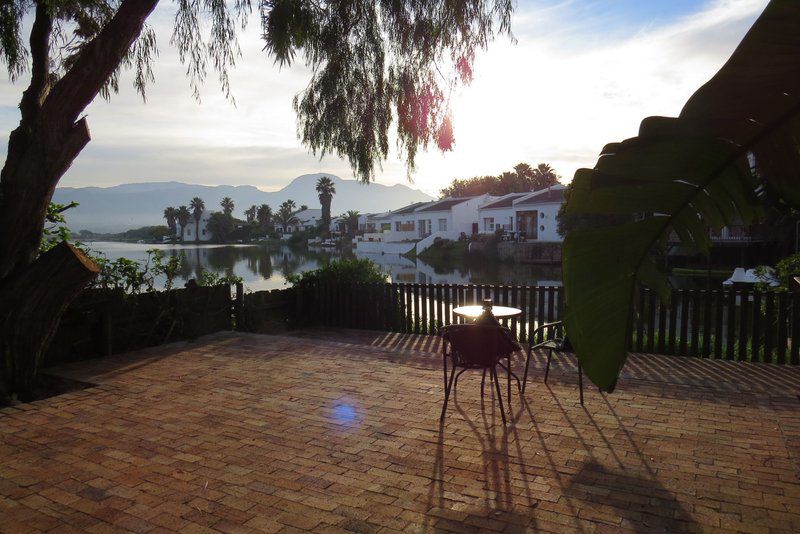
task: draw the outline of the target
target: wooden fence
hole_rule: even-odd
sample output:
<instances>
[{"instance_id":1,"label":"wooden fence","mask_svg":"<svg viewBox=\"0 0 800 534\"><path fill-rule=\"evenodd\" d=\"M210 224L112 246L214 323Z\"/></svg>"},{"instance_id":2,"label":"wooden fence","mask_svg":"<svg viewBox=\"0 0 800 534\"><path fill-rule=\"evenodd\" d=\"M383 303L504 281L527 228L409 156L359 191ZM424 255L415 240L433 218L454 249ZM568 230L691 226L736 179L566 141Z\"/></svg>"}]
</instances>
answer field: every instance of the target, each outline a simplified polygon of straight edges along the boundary
<instances>
[{"instance_id":1,"label":"wooden fence","mask_svg":"<svg viewBox=\"0 0 800 534\"><path fill-rule=\"evenodd\" d=\"M630 349L639 352L745 361L800 364L800 343L792 343L792 339L800 339L800 297L788 294L762 293L745 290L673 290L671 305L662 305L654 293L644 288L639 294L630 341ZM482 299L491 298L495 304L521 308L522 314L517 318L503 321L521 341L526 341L538 325L562 319L564 308L562 287L521 286L413 284L330 284L305 289L296 295L293 313L296 323L422 334L435 334L439 326L458 322L452 311L457 306L480 303ZM541 332L535 340L541 342Z\"/></svg>"},{"instance_id":2,"label":"wooden fence","mask_svg":"<svg viewBox=\"0 0 800 534\"><path fill-rule=\"evenodd\" d=\"M502 321L524 343L539 324L561 320L564 308L563 288L550 286L447 285L435 284L360 284L338 283L302 289L297 288L247 293L239 286L232 300L230 286L185 289L131 296L95 290L84 292L67 310L46 359L46 365L122 352L233 328L250 332L279 333L297 327L316 325L434 335L439 327L457 322L453 307L478 303L489 297L495 304L521 308L520 317ZM684 356L800 365L800 336L800 296L787 294L762 293L745 290L674 290L670 307L661 304L655 294L645 289L639 293L630 342L631 351Z\"/></svg>"},{"instance_id":3,"label":"wooden fence","mask_svg":"<svg viewBox=\"0 0 800 534\"><path fill-rule=\"evenodd\" d=\"M130 295L117 291L94 289L83 292L66 310L45 358L44 366L102 356L158 345L173 341L191 339L205 334L232 329L232 303L230 286L224 285Z\"/></svg>"}]
</instances>

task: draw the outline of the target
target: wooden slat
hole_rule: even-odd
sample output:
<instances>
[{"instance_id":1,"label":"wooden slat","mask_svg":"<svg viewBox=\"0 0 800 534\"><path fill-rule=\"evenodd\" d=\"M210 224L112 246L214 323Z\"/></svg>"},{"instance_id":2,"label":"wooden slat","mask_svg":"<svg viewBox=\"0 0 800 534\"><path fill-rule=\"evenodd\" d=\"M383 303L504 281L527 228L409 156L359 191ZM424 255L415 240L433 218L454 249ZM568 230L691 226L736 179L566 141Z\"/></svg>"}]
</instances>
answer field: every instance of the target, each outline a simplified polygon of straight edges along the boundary
<instances>
[{"instance_id":1,"label":"wooden slat","mask_svg":"<svg viewBox=\"0 0 800 534\"><path fill-rule=\"evenodd\" d=\"M669 315L669 329L668 350L668 354L674 355L677 354L676 344L677 330L677 312L680 302L680 295L678 291L673 290L671 295Z\"/></svg>"},{"instance_id":2,"label":"wooden slat","mask_svg":"<svg viewBox=\"0 0 800 534\"><path fill-rule=\"evenodd\" d=\"M404 319L406 324L405 331L407 333L413 333L414 329L413 319L414 313L413 285L409 284L405 284L404 296L406 304L406 314Z\"/></svg>"},{"instance_id":3,"label":"wooden slat","mask_svg":"<svg viewBox=\"0 0 800 534\"><path fill-rule=\"evenodd\" d=\"M510 303L511 307L518 308L519 310L519 294L520 288L514 284L510 289L511 293L511 297ZM519 333L518 320L516 317L511 320L511 329L514 335L517 340L521 339Z\"/></svg>"},{"instance_id":4,"label":"wooden slat","mask_svg":"<svg viewBox=\"0 0 800 534\"><path fill-rule=\"evenodd\" d=\"M555 308L555 288L552 286L548 286L546 292L547 290L547 317L546 321L549 323L555 320L554 314Z\"/></svg>"},{"instance_id":5,"label":"wooden slat","mask_svg":"<svg viewBox=\"0 0 800 534\"><path fill-rule=\"evenodd\" d=\"M437 327L443 327L446 323L444 316L444 301L443 286L440 284L436 284L436 295L437 303L436 301L437 317ZM432 333L436 334L438 330L437 330Z\"/></svg>"},{"instance_id":6,"label":"wooden slat","mask_svg":"<svg viewBox=\"0 0 800 534\"><path fill-rule=\"evenodd\" d=\"M725 292L721 290L716 290L714 294L715 327L714 332L715 337L714 350L714 357L718 359L722 358L724 342L723 318L725 305Z\"/></svg>"},{"instance_id":7,"label":"wooden slat","mask_svg":"<svg viewBox=\"0 0 800 534\"><path fill-rule=\"evenodd\" d=\"M779 293L777 302L778 306L777 343L777 364L785 364L787 359L788 330L787 325L788 299L786 293Z\"/></svg>"},{"instance_id":8,"label":"wooden slat","mask_svg":"<svg viewBox=\"0 0 800 534\"><path fill-rule=\"evenodd\" d=\"M711 353L711 336L712 330L711 323L713 300L712 292L708 290L703 290L703 320L702 325L703 333L702 352L701 357L710 357Z\"/></svg>"},{"instance_id":9,"label":"wooden slat","mask_svg":"<svg viewBox=\"0 0 800 534\"><path fill-rule=\"evenodd\" d=\"M679 290L680 296L680 332L679 353L682 357L687 355L688 336L689 318L689 296L686 290Z\"/></svg>"},{"instance_id":10,"label":"wooden slat","mask_svg":"<svg viewBox=\"0 0 800 534\"><path fill-rule=\"evenodd\" d=\"M791 341L790 362L792 365L796 365L800 364L800 295L794 294L791 298L791 310L790 325Z\"/></svg>"},{"instance_id":11,"label":"wooden slat","mask_svg":"<svg viewBox=\"0 0 800 534\"><path fill-rule=\"evenodd\" d=\"M644 315L646 311L644 307L645 299L645 289L639 287L639 302L636 308L636 342L633 348L636 352L644 352Z\"/></svg>"},{"instance_id":12,"label":"wooden slat","mask_svg":"<svg viewBox=\"0 0 800 534\"><path fill-rule=\"evenodd\" d=\"M421 318L420 305L420 289L418 283L413 283L412 288L413 293L412 296L413 309L412 322L412 328L411 332L416 333L420 333Z\"/></svg>"},{"instance_id":13,"label":"wooden slat","mask_svg":"<svg viewBox=\"0 0 800 534\"><path fill-rule=\"evenodd\" d=\"M452 324L452 285L447 283L444 287L444 301L443 305L444 309L444 325L448 325Z\"/></svg>"},{"instance_id":14,"label":"wooden slat","mask_svg":"<svg viewBox=\"0 0 800 534\"><path fill-rule=\"evenodd\" d=\"M653 353L655 349L656 325L657 309L656 296L654 291L649 290L646 292L647 298L647 329L645 350L649 353Z\"/></svg>"},{"instance_id":15,"label":"wooden slat","mask_svg":"<svg viewBox=\"0 0 800 534\"><path fill-rule=\"evenodd\" d=\"M750 338L749 314L749 300L752 294L747 290L739 291L740 304L738 330L738 350L736 356L736 361L744 361L748 360L747 349Z\"/></svg>"},{"instance_id":16,"label":"wooden slat","mask_svg":"<svg viewBox=\"0 0 800 534\"><path fill-rule=\"evenodd\" d=\"M536 288L537 297L536 316L536 329L540 326L545 323L545 288L541 286ZM536 343L541 343L544 337L544 333L542 331L538 331Z\"/></svg>"},{"instance_id":17,"label":"wooden slat","mask_svg":"<svg viewBox=\"0 0 800 534\"><path fill-rule=\"evenodd\" d=\"M520 318L520 331L519 338L520 342L528 342L529 322L529 286L522 286L520 294L520 308L522 311Z\"/></svg>"},{"instance_id":18,"label":"wooden slat","mask_svg":"<svg viewBox=\"0 0 800 534\"><path fill-rule=\"evenodd\" d=\"M764 343L764 354L765 362L770 363L774 362L773 356L775 327L775 312L774 293L770 292L764 293L765 307L765 315L763 323Z\"/></svg>"},{"instance_id":19,"label":"wooden slat","mask_svg":"<svg viewBox=\"0 0 800 534\"><path fill-rule=\"evenodd\" d=\"M752 327L751 346L753 361L762 362L764 361L763 356L761 353L762 342L763 322L761 306L762 300L762 294L758 291L753 292L752 315L751 321Z\"/></svg>"},{"instance_id":20,"label":"wooden slat","mask_svg":"<svg viewBox=\"0 0 800 534\"><path fill-rule=\"evenodd\" d=\"M667 327L667 308L659 298L658 303L658 334L657 353L664 354L666 345Z\"/></svg>"},{"instance_id":21,"label":"wooden slat","mask_svg":"<svg viewBox=\"0 0 800 534\"><path fill-rule=\"evenodd\" d=\"M696 290L690 290L691 298L690 302L691 306L690 317L691 315L691 341L690 356L696 357L700 355L699 347L700 322L702 313L701 306L700 293Z\"/></svg>"},{"instance_id":22,"label":"wooden slat","mask_svg":"<svg viewBox=\"0 0 800 534\"><path fill-rule=\"evenodd\" d=\"M727 321L726 343L725 358L728 360L733 360L735 355L736 323L736 299L737 293L735 289L730 289L727 293Z\"/></svg>"}]
</instances>

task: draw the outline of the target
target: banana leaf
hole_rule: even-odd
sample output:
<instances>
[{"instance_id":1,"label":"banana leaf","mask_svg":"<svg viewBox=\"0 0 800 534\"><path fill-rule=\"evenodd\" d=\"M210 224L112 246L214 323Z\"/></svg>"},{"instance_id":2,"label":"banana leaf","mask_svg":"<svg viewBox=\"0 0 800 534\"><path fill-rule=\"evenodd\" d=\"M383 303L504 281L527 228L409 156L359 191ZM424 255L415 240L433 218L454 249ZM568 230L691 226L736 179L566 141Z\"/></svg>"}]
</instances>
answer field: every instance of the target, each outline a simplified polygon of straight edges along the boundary
<instances>
[{"instance_id":1,"label":"banana leaf","mask_svg":"<svg viewBox=\"0 0 800 534\"><path fill-rule=\"evenodd\" d=\"M630 223L569 232L564 242L563 261L567 331L588 377L603 390L613 391L626 358L634 314L635 295L641 285L652 287L666 300L670 293L667 277L658 270L653 252L673 234L684 248L703 253L710 252L710 232L732 224L750 224L761 216L759 197L769 187L790 205L800 205L800 0L772 0L720 71L691 97L677 118L650 117L643 120L637 137L605 146L594 168L577 170L566 207L566 214L620 214L630 216Z\"/></svg>"}]
</instances>

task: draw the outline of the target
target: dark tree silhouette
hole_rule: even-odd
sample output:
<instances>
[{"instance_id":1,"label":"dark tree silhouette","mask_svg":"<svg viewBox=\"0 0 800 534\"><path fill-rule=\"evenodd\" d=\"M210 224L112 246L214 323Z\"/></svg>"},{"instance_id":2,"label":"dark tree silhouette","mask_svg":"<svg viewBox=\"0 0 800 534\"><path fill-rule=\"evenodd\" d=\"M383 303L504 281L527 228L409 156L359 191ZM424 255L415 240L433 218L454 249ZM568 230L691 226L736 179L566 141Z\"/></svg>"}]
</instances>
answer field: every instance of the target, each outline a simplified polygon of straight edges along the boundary
<instances>
[{"instance_id":1,"label":"dark tree silhouette","mask_svg":"<svg viewBox=\"0 0 800 534\"><path fill-rule=\"evenodd\" d=\"M227 216L231 216L235 206L233 200L229 197L225 197L221 200L220 205L223 209L223 213Z\"/></svg>"},{"instance_id":2,"label":"dark tree silhouette","mask_svg":"<svg viewBox=\"0 0 800 534\"><path fill-rule=\"evenodd\" d=\"M549 164L541 163L534 169L524 162L514 166L514 172L504 172L497 176L485 176L453 180L450 185L440 191L441 197L455 197L474 196L488 194L500 196L511 193L536 191L559 183L560 177Z\"/></svg>"},{"instance_id":3,"label":"dark tree silhouette","mask_svg":"<svg viewBox=\"0 0 800 534\"><path fill-rule=\"evenodd\" d=\"M199 243L200 231L199 226L205 206L204 201L198 197L194 197L190 202L190 206L192 210L192 214L195 221L196 228L195 235L195 241Z\"/></svg>"},{"instance_id":4,"label":"dark tree silhouette","mask_svg":"<svg viewBox=\"0 0 800 534\"><path fill-rule=\"evenodd\" d=\"M177 209L176 216L177 220L180 225L181 229L181 233L180 237L181 241L183 241L185 229L189 222L192 216L190 211L188 207L184 205L185 206L181 206Z\"/></svg>"},{"instance_id":5,"label":"dark tree silhouette","mask_svg":"<svg viewBox=\"0 0 800 534\"><path fill-rule=\"evenodd\" d=\"M164 211L163 215L166 220L172 236L175 236L177 228L176 226L177 220L177 209L173 207L167 207Z\"/></svg>"},{"instance_id":6,"label":"dark tree silhouette","mask_svg":"<svg viewBox=\"0 0 800 534\"><path fill-rule=\"evenodd\" d=\"M333 196L336 192L334 183L329 176L321 176L316 183L316 190L318 194L321 206L322 214L323 231L327 232L329 230L331 219L331 205Z\"/></svg>"},{"instance_id":7,"label":"dark tree silhouette","mask_svg":"<svg viewBox=\"0 0 800 534\"><path fill-rule=\"evenodd\" d=\"M468 0L444 3L436 0L400 0L396 2L277 0L257 3L266 52L282 65L301 58L312 72L310 82L294 102L302 142L316 153L333 153L347 159L357 177L369 182L377 164L389 155L388 130L396 117L399 144L411 169L418 149L433 142L448 150L452 141L448 118L447 96L453 84L470 82L475 51L486 46L498 32L509 33L513 0ZM5 369L31 374L26 365L43 353L67 304L85 283L79 276L55 281L46 267L30 271L43 279L33 281L24 274L37 258L46 212L57 183L90 140L85 108L98 96L116 91L121 69L131 67L136 88L144 97L146 84L153 81L152 61L156 51L155 33L144 24L159 0L29 1L2 1L0 15L0 56L13 79L29 69L30 80L20 99L20 124L9 136L7 155L0 179L0 332L15 331L19 309L5 294L24 295L23 282L49 290L51 308L39 312L50 321L29 337L33 356L18 355L3 339L0 381L6 383ZM254 8L250 1L199 0L175 3L174 31L171 39L187 69L196 98L210 66L218 76L223 92L231 98L228 72L238 56L237 29L242 28ZM50 262L73 255L76 264L89 265L74 248L66 248L61 256L51 255L41 261ZM455 76L444 79L437 72L455 72ZM31 31L26 44L22 29Z\"/></svg>"}]
</instances>

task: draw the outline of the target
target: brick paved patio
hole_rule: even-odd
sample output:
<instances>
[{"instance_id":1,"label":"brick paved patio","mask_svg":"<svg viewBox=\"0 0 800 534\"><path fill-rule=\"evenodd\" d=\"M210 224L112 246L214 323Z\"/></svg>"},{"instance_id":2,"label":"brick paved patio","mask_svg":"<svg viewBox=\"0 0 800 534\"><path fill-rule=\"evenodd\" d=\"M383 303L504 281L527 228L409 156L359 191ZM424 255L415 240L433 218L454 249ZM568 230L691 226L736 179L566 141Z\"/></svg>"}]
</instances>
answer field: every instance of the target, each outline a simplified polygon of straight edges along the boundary
<instances>
[{"instance_id":1,"label":"brick paved patio","mask_svg":"<svg viewBox=\"0 0 800 534\"><path fill-rule=\"evenodd\" d=\"M443 394L440 362L433 339L327 331L292 337L221 334L182 344L61 368L55 372L98 386L0 412L0 531L281 531L555 531L800 531L800 373L794 369L634 355L616 393L604 396L587 387L585 408L579 404L573 364L558 363L547 387L539 360L524 399L513 396L513 423L503 428L495 402L487 395L482 408L479 396L480 373L464 374L443 427L437 422Z\"/></svg>"}]
</instances>

